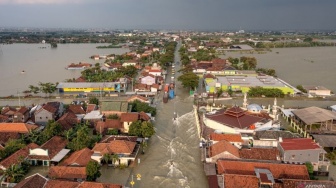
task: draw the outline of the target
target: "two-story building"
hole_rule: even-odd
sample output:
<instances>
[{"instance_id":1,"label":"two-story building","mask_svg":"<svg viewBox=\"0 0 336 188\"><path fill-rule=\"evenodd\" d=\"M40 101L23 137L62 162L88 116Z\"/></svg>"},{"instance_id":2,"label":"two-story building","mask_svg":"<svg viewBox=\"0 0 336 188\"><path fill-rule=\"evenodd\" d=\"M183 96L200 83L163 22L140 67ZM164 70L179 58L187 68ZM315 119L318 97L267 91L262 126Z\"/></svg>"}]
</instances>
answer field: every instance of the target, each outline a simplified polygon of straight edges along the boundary
<instances>
[{"instance_id":1,"label":"two-story building","mask_svg":"<svg viewBox=\"0 0 336 188\"><path fill-rule=\"evenodd\" d=\"M311 139L309 138L294 138L292 139L283 139L283 140L279 142L278 148L281 154L282 161L286 163L290 163L303 164L307 162L311 162L314 167L314 171L319 172L328 172L329 170L330 161L325 157L326 151L320 146Z\"/></svg>"}]
</instances>

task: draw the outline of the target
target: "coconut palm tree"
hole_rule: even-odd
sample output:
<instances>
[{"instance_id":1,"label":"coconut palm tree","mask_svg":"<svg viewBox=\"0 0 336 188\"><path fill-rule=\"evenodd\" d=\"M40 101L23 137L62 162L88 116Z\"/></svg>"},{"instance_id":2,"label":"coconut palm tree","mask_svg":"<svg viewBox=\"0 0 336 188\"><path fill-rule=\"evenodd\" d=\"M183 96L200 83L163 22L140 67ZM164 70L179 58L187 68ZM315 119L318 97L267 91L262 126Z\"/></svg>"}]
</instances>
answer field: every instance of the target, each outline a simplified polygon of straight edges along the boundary
<instances>
[{"instance_id":1,"label":"coconut palm tree","mask_svg":"<svg viewBox=\"0 0 336 188\"><path fill-rule=\"evenodd\" d=\"M24 177L25 173L23 169L18 165L17 164L13 164L5 170L1 170L1 171L3 175L0 181L6 180L4 181L6 182L13 183L17 183Z\"/></svg>"},{"instance_id":2,"label":"coconut palm tree","mask_svg":"<svg viewBox=\"0 0 336 188\"><path fill-rule=\"evenodd\" d=\"M113 157L109 154L107 153L103 155L102 160L104 162L108 165L109 162L112 158Z\"/></svg>"},{"instance_id":3,"label":"coconut palm tree","mask_svg":"<svg viewBox=\"0 0 336 188\"><path fill-rule=\"evenodd\" d=\"M144 154L146 149L148 146L147 141L143 140L145 141L142 141L140 145L141 145L142 151L143 155Z\"/></svg>"},{"instance_id":4,"label":"coconut palm tree","mask_svg":"<svg viewBox=\"0 0 336 188\"><path fill-rule=\"evenodd\" d=\"M117 160L120 165L119 159L119 155L115 154L113 154L112 157L113 166L115 166L115 162L116 164Z\"/></svg>"}]
</instances>

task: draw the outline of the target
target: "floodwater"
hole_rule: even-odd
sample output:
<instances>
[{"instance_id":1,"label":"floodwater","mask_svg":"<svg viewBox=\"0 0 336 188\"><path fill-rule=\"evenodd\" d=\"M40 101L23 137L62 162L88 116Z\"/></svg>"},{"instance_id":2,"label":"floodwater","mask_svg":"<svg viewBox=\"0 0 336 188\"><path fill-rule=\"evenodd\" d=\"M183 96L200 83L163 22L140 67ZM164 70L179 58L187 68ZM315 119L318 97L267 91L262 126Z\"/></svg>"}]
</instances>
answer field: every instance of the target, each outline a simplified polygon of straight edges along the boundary
<instances>
[{"instance_id":1,"label":"floodwater","mask_svg":"<svg viewBox=\"0 0 336 188\"><path fill-rule=\"evenodd\" d=\"M194 99L188 95L188 89L184 89L177 81L176 97L166 103L162 103L162 95L158 98L157 115L155 123L156 134L150 139L147 151L144 155L140 154L139 156L141 163L133 170L134 180L135 182L134 187L153 187L164 188L168 187L181 188L204 188L208 187L206 178L201 160L201 152L199 146L199 139L196 125L196 121L192 106ZM178 53L175 53L175 62L180 61L179 58ZM173 120L175 110L178 116L177 120ZM136 175L141 174L141 180L138 182ZM168 74L167 78L168 84L171 76L172 75ZM176 65L176 70L179 70L179 65ZM179 75L175 75L176 79Z\"/></svg>"},{"instance_id":2,"label":"floodwater","mask_svg":"<svg viewBox=\"0 0 336 188\"><path fill-rule=\"evenodd\" d=\"M134 167L122 170L123 175L119 174L120 170L110 169L104 169L105 175L98 180L101 182L105 182L125 184L127 187L142 188L152 187L159 188L207 188L208 186L201 159L201 151L199 147L199 139L196 125L196 121L193 109L193 97L189 96L188 90L183 88L180 83L176 83L177 87L175 90L177 96L173 99L169 100L167 104L162 102L162 94L155 98L157 105L157 114L154 123L156 133L150 139L144 155L139 151L138 158L135 162ZM170 83L171 73L169 69L166 82ZM175 53L175 61L179 61L178 53ZM177 119L173 120L174 114L174 110L177 114ZM179 65L176 65L176 70L179 70ZM127 172L130 175L125 179ZM133 179L134 185L130 186ZM138 180L138 175L140 175L140 180Z\"/></svg>"},{"instance_id":3,"label":"floodwater","mask_svg":"<svg viewBox=\"0 0 336 188\"><path fill-rule=\"evenodd\" d=\"M251 56L256 57L258 63L257 67L266 68L271 68L276 70L277 76L295 87L298 85L321 85L335 92L336 92L336 83L335 85L336 76L335 72L336 68L336 47L305 47L300 48L271 48L272 51L264 54L257 54L255 51L253 54L236 52L228 52L220 57L225 58L232 57Z\"/></svg>"},{"instance_id":4,"label":"floodwater","mask_svg":"<svg viewBox=\"0 0 336 188\"><path fill-rule=\"evenodd\" d=\"M53 82L51 83L61 82L67 79L80 77L80 70L66 70L65 67L72 63L86 62L94 64L98 62L102 64L104 60L96 61L88 57L97 54L101 55L108 54L122 54L128 51L126 48L100 49L95 48L101 45L108 45L100 43L98 44L58 44L58 48L50 48L50 44L16 44L6 45L0 44L0 96L5 96L14 95L28 89L28 85L36 85L40 82Z\"/></svg>"}]
</instances>

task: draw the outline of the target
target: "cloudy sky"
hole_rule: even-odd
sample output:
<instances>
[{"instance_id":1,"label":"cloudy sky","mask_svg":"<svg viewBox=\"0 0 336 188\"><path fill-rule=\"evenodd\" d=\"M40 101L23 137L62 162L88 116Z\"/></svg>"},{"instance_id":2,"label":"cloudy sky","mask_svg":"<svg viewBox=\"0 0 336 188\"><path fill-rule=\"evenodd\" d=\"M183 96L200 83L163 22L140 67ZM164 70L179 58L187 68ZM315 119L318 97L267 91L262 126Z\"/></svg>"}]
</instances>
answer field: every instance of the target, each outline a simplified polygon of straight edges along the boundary
<instances>
[{"instance_id":1,"label":"cloudy sky","mask_svg":"<svg viewBox=\"0 0 336 188\"><path fill-rule=\"evenodd\" d=\"M282 30L286 29L309 30L336 30L336 0L223 0L0 0L0 27L32 27L55 28L98 28L121 29L190 29L213 30L235 30L239 29L252 30Z\"/></svg>"}]
</instances>

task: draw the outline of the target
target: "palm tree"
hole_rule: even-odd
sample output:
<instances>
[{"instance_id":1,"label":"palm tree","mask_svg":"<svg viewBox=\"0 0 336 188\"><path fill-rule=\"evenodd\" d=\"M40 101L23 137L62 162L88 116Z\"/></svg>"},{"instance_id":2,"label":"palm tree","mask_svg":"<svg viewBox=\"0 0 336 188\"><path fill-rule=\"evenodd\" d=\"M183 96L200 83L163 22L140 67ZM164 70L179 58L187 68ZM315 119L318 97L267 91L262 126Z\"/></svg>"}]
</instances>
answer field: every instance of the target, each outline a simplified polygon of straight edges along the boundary
<instances>
[{"instance_id":1,"label":"palm tree","mask_svg":"<svg viewBox=\"0 0 336 188\"><path fill-rule=\"evenodd\" d=\"M118 160L119 162L119 155L115 154L113 154L112 157L113 166L115 166L115 164ZM120 162L119 163L120 165Z\"/></svg>"},{"instance_id":2,"label":"palm tree","mask_svg":"<svg viewBox=\"0 0 336 188\"><path fill-rule=\"evenodd\" d=\"M3 181L5 178L5 182L13 183L17 183L24 177L25 173L23 169L18 165L16 164L12 164L10 167L5 170L1 170L3 175L0 181Z\"/></svg>"},{"instance_id":3,"label":"palm tree","mask_svg":"<svg viewBox=\"0 0 336 188\"><path fill-rule=\"evenodd\" d=\"M112 158L113 157L109 154L107 153L103 155L102 160L104 162L108 165L108 163Z\"/></svg>"}]
</instances>

